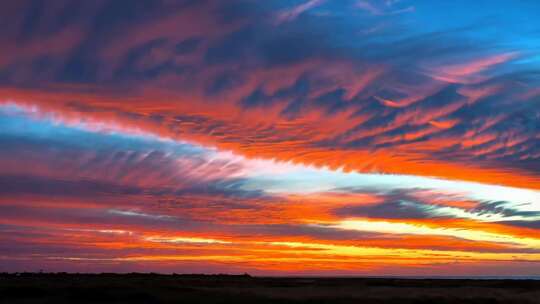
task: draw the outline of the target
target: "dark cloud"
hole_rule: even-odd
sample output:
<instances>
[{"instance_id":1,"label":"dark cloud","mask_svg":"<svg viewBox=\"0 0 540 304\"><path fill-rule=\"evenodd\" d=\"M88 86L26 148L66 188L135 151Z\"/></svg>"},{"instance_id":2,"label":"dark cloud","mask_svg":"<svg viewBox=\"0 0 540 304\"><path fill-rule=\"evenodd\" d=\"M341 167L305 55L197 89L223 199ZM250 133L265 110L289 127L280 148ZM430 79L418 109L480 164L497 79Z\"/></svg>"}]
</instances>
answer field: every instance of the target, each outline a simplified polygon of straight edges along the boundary
<instances>
[{"instance_id":1,"label":"dark cloud","mask_svg":"<svg viewBox=\"0 0 540 304\"><path fill-rule=\"evenodd\" d=\"M0 176L0 184L1 188L0 193L6 197L12 197L18 195L33 195L49 197L57 197L61 196L85 198L90 199L99 199L105 197L110 198L115 196L134 195L140 195L144 193L144 190L136 187L114 185L96 181L83 180L79 181L69 180L56 180L48 178L29 176Z\"/></svg>"},{"instance_id":2,"label":"dark cloud","mask_svg":"<svg viewBox=\"0 0 540 304\"><path fill-rule=\"evenodd\" d=\"M353 206L343 207L335 210L336 215L347 217L364 217L384 219L415 219L428 218L432 217L429 213L410 203L405 203L397 198L387 198L389 201L371 206Z\"/></svg>"},{"instance_id":3,"label":"dark cloud","mask_svg":"<svg viewBox=\"0 0 540 304\"><path fill-rule=\"evenodd\" d=\"M519 227L529 228L534 229L539 229L540 231L540 221L501 221L500 223L502 224L514 226Z\"/></svg>"},{"instance_id":4,"label":"dark cloud","mask_svg":"<svg viewBox=\"0 0 540 304\"><path fill-rule=\"evenodd\" d=\"M524 211L506 207L506 202L485 202L476 207L470 210L481 215L484 214L494 214L501 215L505 217L520 216L525 218L529 217L531 218L536 217L540 217L540 211ZM534 225L534 220L529 224Z\"/></svg>"}]
</instances>

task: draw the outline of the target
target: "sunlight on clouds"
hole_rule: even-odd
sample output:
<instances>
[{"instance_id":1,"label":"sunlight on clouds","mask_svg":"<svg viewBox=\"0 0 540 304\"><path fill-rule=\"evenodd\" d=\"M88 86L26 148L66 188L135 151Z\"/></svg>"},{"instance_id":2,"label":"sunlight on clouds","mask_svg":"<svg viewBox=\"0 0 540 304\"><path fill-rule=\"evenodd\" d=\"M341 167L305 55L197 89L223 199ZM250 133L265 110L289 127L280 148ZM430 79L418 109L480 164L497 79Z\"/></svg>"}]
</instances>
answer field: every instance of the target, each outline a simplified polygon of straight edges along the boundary
<instances>
[{"instance_id":1,"label":"sunlight on clouds","mask_svg":"<svg viewBox=\"0 0 540 304\"><path fill-rule=\"evenodd\" d=\"M148 237L143 238L148 241L162 243L184 243L207 244L229 244L232 242L226 241L207 238L191 237L179 237L157 236L150 236Z\"/></svg>"},{"instance_id":2,"label":"sunlight on clouds","mask_svg":"<svg viewBox=\"0 0 540 304\"><path fill-rule=\"evenodd\" d=\"M402 222L374 221L362 220L344 220L334 223L314 224L320 227L337 228L337 229L361 231L397 234L430 235L436 235L460 238L475 241L483 241L499 243L506 243L515 245L516 247L540 249L540 238L520 237L502 234L488 232L472 229L458 228L434 227L418 224L414 224Z\"/></svg>"},{"instance_id":3,"label":"sunlight on clouds","mask_svg":"<svg viewBox=\"0 0 540 304\"><path fill-rule=\"evenodd\" d=\"M156 150L166 151L167 158L175 160L173 170L185 179L189 177L194 186L205 185L210 179L228 187L227 181L233 181L234 191L254 191L266 197L283 200L284 209L290 208L288 216L297 222L297 229L317 228L318 233L328 230L337 235L342 231L358 231L398 237L402 235L435 236L496 244L511 249L540 250L540 238L486 231L477 228L433 226L415 223L378 220L361 220L342 215L337 220L328 221L332 209L345 206L349 200L371 206L385 203L385 195L391 197L392 193L404 191L414 199L400 201L400 206L421 210L429 217L463 218L485 223L507 221L533 222L540 219L534 212L540 211L540 192L535 190L409 175L352 172L260 158L248 158L229 151L173 139L119 129L104 125L73 124L43 113L34 118L39 111L11 105L3 107L3 113L13 119L7 121L7 132L15 132L30 116L44 126L27 131L43 138L65 134L73 137L72 130L78 130L116 140L128 138L132 141L127 147L138 147L141 156L147 158ZM531 252L485 252L462 249L417 249L380 246L362 246L362 240L355 244L335 244L331 242L284 240L277 240L257 241L229 235L224 240L220 237L159 234L151 234L113 227L100 229L72 229L81 232L97 232L111 237L130 238L128 243L109 243L106 239L94 240L92 244L107 248L154 248L160 244L167 248L177 250L210 250L199 255L145 254L111 257L57 256L48 258L68 261L151 262L209 261L225 263L242 263L248 260L254 263L321 263L352 264L372 262L386 263L391 259L393 265L427 265L438 262L467 261L540 261L540 254ZM141 205L135 208L111 208L106 210L107 214L135 221L173 224L179 221L177 214L170 215L163 210L149 212ZM447 199L474 201L468 208L445 205ZM310 205L295 209L294 204L313 204L315 209L308 213ZM493 209L478 208L490 203L497 203ZM196 163L191 172L186 170L192 162ZM223 170L226 166L234 170ZM502 211L516 212L511 214Z\"/></svg>"},{"instance_id":4,"label":"sunlight on clouds","mask_svg":"<svg viewBox=\"0 0 540 304\"><path fill-rule=\"evenodd\" d=\"M475 260L488 260L492 259L511 260L536 260L540 257L540 253L524 254L490 253L439 250L409 249L378 248L357 246L350 246L326 244L297 242L271 242L266 245L290 247L307 252L314 250L310 253L317 255L319 254L328 255L370 258L383 258L381 257L396 259L433 259L435 260L440 259L445 260L457 258Z\"/></svg>"}]
</instances>

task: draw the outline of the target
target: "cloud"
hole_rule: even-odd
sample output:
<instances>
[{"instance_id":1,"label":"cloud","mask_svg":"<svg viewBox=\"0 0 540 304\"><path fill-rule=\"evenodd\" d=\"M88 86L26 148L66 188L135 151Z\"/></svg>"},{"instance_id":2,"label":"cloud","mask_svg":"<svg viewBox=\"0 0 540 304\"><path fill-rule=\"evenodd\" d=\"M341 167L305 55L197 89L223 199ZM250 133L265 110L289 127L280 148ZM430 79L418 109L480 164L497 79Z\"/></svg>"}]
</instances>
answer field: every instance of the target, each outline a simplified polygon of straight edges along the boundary
<instances>
[{"instance_id":1,"label":"cloud","mask_svg":"<svg viewBox=\"0 0 540 304\"><path fill-rule=\"evenodd\" d=\"M509 61L514 59L519 55L515 52L499 54L473 60L469 62L456 64L444 65L432 68L433 71L431 75L435 79L451 83L461 83L480 82L486 79L479 75L482 72L495 66Z\"/></svg>"},{"instance_id":2,"label":"cloud","mask_svg":"<svg viewBox=\"0 0 540 304\"><path fill-rule=\"evenodd\" d=\"M359 0L355 2L355 7L365 11L373 15L379 16L386 15L394 15L398 14L414 12L416 7L411 6L400 8L394 8L399 1L369 1Z\"/></svg>"},{"instance_id":3,"label":"cloud","mask_svg":"<svg viewBox=\"0 0 540 304\"><path fill-rule=\"evenodd\" d=\"M15 245L1 247L11 256L27 258L33 254L60 267L85 260L106 263L173 261L204 259L236 269L258 269L256 264L241 264L250 255L267 271L278 271L275 261L300 265L290 254L302 243L309 259L322 270L330 266L368 271L373 265L337 261L337 253L356 252L362 243L395 255L398 248L444 250L448 260L431 257L428 263L443 263L462 258L462 252L521 253L526 260L534 242L515 242L519 237L536 238L540 181L538 79L535 41L525 4L515 5L516 13L486 23L485 17L507 9L497 4L486 10L474 10L457 4L448 11L458 10L460 18L449 18L425 3L413 1L183 1L106 1L85 3L28 1L0 5L0 146L0 208L5 211L0 230ZM369 231L343 230L343 224L358 221L369 226ZM188 240L211 240L231 242L229 249L216 242L202 245ZM479 269L501 256L482 255ZM149 242L151 237L182 242ZM266 262L259 252L274 252ZM402 235L399 227L419 232ZM312 255L314 251L331 252L330 256ZM184 257L173 254L179 247L186 252ZM254 238L264 239L265 245L254 245ZM415 263L382 267L413 267ZM495 241L500 236L509 242Z\"/></svg>"},{"instance_id":4,"label":"cloud","mask_svg":"<svg viewBox=\"0 0 540 304\"><path fill-rule=\"evenodd\" d=\"M326 0L310 0L306 2L298 5L291 9L282 12L278 14L277 18L277 22L280 23L285 22L289 22L295 19L301 14L323 3Z\"/></svg>"}]
</instances>

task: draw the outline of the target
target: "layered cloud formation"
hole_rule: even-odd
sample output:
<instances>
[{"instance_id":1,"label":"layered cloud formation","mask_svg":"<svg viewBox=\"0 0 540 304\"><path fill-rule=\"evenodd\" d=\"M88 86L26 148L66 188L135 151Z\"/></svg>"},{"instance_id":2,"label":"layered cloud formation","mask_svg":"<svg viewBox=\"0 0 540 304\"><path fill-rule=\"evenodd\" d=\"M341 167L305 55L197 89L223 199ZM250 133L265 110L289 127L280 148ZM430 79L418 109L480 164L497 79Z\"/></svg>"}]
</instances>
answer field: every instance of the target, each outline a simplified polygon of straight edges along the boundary
<instances>
[{"instance_id":1,"label":"layered cloud formation","mask_svg":"<svg viewBox=\"0 0 540 304\"><path fill-rule=\"evenodd\" d=\"M440 5L425 1L248 1L95 1L83 3L57 0L2 4L0 66L0 270L139 271L190 272L244 272L270 274L461 274L532 275L540 271L540 88L537 33L540 28L533 15L539 4L492 1L481 10L462 0Z\"/></svg>"}]
</instances>

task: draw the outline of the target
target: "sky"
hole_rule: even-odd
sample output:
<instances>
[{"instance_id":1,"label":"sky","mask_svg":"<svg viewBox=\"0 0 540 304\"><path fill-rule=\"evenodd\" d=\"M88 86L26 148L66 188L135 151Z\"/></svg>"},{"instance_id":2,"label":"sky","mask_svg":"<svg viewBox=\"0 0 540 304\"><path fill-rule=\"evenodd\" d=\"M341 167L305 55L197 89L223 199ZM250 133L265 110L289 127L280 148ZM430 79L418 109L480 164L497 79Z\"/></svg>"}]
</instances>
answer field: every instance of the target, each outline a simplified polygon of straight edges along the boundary
<instances>
[{"instance_id":1,"label":"sky","mask_svg":"<svg viewBox=\"0 0 540 304\"><path fill-rule=\"evenodd\" d=\"M540 26L538 1L320 0L95 0L23 0L0 2L0 271L35 271L202 273L249 273L254 275L403 276L540 276Z\"/></svg>"}]
</instances>

